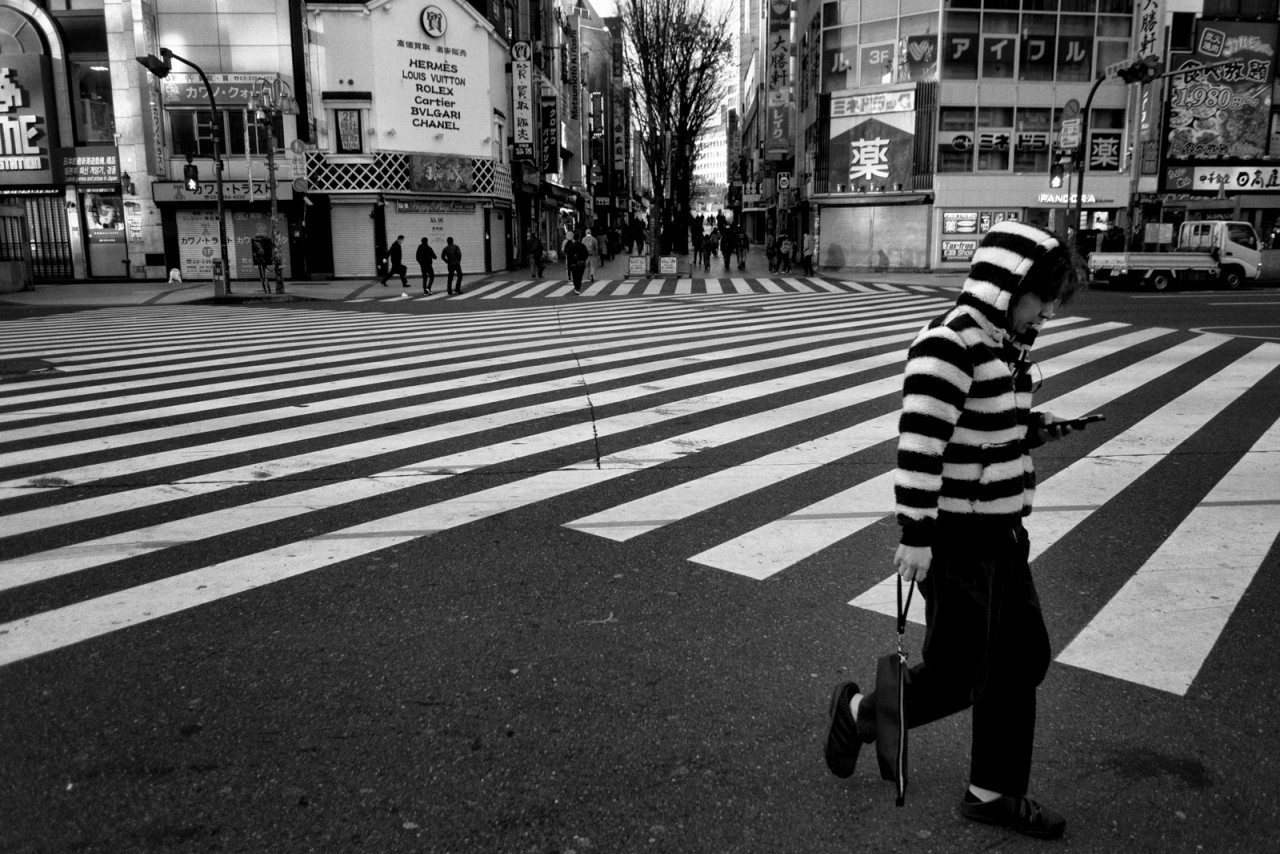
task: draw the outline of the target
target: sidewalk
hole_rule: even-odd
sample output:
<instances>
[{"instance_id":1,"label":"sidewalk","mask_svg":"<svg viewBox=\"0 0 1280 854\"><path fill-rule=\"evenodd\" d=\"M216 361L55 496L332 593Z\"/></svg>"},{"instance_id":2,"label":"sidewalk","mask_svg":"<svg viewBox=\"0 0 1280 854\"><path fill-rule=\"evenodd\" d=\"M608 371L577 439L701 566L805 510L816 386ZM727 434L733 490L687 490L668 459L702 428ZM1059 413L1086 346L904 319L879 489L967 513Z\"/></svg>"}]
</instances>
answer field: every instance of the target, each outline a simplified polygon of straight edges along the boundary
<instances>
[{"instance_id":1,"label":"sidewalk","mask_svg":"<svg viewBox=\"0 0 1280 854\"><path fill-rule=\"evenodd\" d=\"M43 307L98 306L139 306L185 304L204 302L235 303L309 300L340 301L369 297L402 290L397 280L392 279L384 290L377 279L348 279L344 280L298 280L285 282L285 294L264 293L256 280L232 281L232 294L215 299L212 282L205 281L181 284L142 281L86 282L38 285L34 290L0 294L0 304ZM836 281L897 284L923 284L959 288L964 279L964 273L817 271L820 277ZM713 259L710 270L705 272L700 264L691 265L692 255L677 255L679 275L699 280L710 278L777 278L783 275L769 273L763 246L753 246L748 253L746 269L739 271L736 266L726 272L722 256ZM464 288L496 280L518 281L531 278L526 267L490 273L473 273L465 275ZM619 255L599 266L596 278L610 280L627 278L628 256ZM565 262L552 262L543 271L548 278L568 278ZM422 278L412 273L409 277L411 292L420 294ZM802 265L794 263L789 277L803 277ZM436 291L444 289L444 273L438 271L435 286Z\"/></svg>"}]
</instances>

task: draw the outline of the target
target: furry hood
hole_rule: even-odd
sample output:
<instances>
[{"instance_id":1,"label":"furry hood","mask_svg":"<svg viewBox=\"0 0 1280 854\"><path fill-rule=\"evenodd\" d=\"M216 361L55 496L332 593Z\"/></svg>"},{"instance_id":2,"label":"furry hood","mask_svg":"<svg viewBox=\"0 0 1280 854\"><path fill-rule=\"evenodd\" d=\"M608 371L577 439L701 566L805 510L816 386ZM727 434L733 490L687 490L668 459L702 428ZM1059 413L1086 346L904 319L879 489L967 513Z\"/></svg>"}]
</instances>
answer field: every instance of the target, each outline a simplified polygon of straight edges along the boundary
<instances>
[{"instance_id":1,"label":"furry hood","mask_svg":"<svg viewBox=\"0 0 1280 854\"><path fill-rule=\"evenodd\" d=\"M1025 277L1035 262L1063 245L1060 239L1049 231L1020 222L1007 220L994 226L982 240L972 259L970 271L956 304L970 309L998 342L1009 338L1009 310L1015 298L1026 290Z\"/></svg>"}]
</instances>

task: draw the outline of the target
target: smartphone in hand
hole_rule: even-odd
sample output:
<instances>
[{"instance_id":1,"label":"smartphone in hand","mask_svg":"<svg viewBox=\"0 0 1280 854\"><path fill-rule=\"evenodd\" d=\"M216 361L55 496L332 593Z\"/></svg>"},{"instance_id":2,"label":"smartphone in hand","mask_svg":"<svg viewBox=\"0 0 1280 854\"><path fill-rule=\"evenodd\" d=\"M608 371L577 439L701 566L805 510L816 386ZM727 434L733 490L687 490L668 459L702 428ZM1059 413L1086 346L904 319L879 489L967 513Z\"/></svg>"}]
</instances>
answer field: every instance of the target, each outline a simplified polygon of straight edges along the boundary
<instances>
[{"instance_id":1,"label":"smartphone in hand","mask_svg":"<svg viewBox=\"0 0 1280 854\"><path fill-rule=\"evenodd\" d=\"M1105 420L1105 415L1101 413L1097 413L1072 419L1056 422L1056 424L1067 426L1075 430L1084 429L1087 424Z\"/></svg>"}]
</instances>

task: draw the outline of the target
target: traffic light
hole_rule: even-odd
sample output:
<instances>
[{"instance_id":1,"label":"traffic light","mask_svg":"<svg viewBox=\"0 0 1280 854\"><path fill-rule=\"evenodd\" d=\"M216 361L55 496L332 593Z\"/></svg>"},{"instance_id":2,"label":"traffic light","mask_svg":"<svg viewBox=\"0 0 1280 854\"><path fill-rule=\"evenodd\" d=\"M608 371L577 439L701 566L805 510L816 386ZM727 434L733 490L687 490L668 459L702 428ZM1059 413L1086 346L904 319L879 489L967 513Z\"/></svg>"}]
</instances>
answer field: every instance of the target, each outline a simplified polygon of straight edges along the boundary
<instances>
[{"instance_id":1,"label":"traffic light","mask_svg":"<svg viewBox=\"0 0 1280 854\"><path fill-rule=\"evenodd\" d=\"M189 192L197 192L199 189L199 180L198 167L193 163L187 163L183 168L184 181L185 189Z\"/></svg>"},{"instance_id":2,"label":"traffic light","mask_svg":"<svg viewBox=\"0 0 1280 854\"><path fill-rule=\"evenodd\" d=\"M1065 170L1066 166L1062 161L1051 163L1049 184L1052 189L1060 189L1064 187L1065 181Z\"/></svg>"},{"instance_id":3,"label":"traffic light","mask_svg":"<svg viewBox=\"0 0 1280 854\"><path fill-rule=\"evenodd\" d=\"M1128 66L1117 71L1117 75L1123 82L1144 84L1149 82L1163 73L1163 66L1157 57L1149 55L1140 60L1133 62Z\"/></svg>"}]
</instances>

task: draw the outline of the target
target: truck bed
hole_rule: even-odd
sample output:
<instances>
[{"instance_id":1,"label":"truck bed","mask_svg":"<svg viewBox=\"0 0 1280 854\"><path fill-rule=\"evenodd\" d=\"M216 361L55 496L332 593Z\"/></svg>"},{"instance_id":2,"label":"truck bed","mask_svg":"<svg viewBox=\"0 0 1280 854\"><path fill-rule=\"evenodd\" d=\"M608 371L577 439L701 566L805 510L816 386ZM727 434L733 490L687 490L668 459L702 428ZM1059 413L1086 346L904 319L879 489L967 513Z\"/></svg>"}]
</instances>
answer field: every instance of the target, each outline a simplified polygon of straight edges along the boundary
<instances>
[{"instance_id":1,"label":"truck bed","mask_svg":"<svg viewBox=\"0 0 1280 854\"><path fill-rule=\"evenodd\" d=\"M1091 271L1106 269L1149 270L1197 270L1209 272L1216 271L1218 264L1209 254L1200 252L1178 252L1096 252L1089 255L1088 266Z\"/></svg>"}]
</instances>

